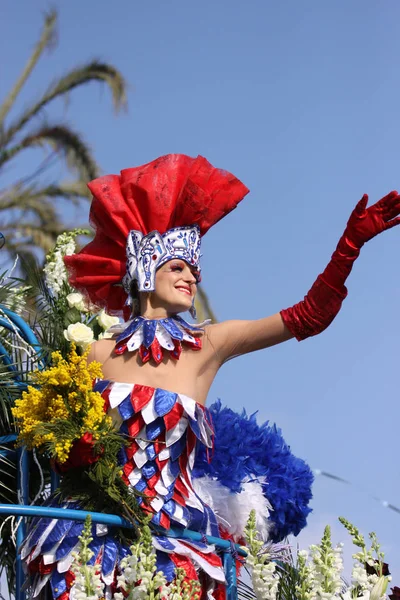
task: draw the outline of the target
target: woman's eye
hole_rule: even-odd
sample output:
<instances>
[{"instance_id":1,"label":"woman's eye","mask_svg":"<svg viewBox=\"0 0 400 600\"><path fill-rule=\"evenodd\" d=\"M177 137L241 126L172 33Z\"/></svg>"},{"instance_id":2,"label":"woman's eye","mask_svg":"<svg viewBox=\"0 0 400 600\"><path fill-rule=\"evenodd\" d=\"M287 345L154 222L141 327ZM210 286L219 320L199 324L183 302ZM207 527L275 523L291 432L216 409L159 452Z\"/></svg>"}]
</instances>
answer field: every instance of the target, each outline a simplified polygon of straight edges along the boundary
<instances>
[{"instance_id":1,"label":"woman's eye","mask_svg":"<svg viewBox=\"0 0 400 600\"><path fill-rule=\"evenodd\" d=\"M173 265L172 268L173 271L177 271L181 272L183 271L183 267L180 265Z\"/></svg>"}]
</instances>

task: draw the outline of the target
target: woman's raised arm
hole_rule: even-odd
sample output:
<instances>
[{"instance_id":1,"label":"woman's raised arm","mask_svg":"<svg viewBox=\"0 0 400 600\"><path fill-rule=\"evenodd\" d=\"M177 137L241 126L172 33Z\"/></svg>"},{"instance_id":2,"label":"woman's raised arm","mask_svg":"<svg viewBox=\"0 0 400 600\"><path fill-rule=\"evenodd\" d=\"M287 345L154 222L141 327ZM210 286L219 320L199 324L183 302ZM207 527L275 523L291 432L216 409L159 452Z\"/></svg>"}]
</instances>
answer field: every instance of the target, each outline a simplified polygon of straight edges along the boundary
<instances>
[{"instance_id":1,"label":"woman's raised arm","mask_svg":"<svg viewBox=\"0 0 400 600\"><path fill-rule=\"evenodd\" d=\"M347 293L345 282L364 243L386 230L400 224L400 195L395 190L367 209L368 196L364 195L351 214L345 230L325 270L320 274L303 300L295 305L269 317L253 321L229 321L211 326L207 330L210 340L217 352L222 363L235 356L262 349L282 342L294 337L299 341L320 333L327 328L336 316Z\"/></svg>"}]
</instances>

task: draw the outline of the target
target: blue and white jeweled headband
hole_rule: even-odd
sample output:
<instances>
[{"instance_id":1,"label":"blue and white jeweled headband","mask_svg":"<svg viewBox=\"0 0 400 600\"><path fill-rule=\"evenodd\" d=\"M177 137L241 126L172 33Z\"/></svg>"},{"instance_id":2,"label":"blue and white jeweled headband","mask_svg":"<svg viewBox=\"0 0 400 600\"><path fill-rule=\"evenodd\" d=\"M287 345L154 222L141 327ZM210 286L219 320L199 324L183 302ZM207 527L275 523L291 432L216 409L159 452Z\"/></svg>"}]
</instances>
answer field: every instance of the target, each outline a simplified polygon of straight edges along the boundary
<instances>
[{"instance_id":1,"label":"blue and white jeweled headband","mask_svg":"<svg viewBox=\"0 0 400 600\"><path fill-rule=\"evenodd\" d=\"M132 281L137 281L139 292L149 292L155 290L155 273L160 266L173 259L181 259L197 270L200 275L200 247L201 243L200 230L196 224L191 226L177 227L169 230L162 234L157 231L153 231L146 235L136 230L131 230L128 235L126 246L127 262L127 270L123 280L124 289L129 294Z\"/></svg>"}]
</instances>

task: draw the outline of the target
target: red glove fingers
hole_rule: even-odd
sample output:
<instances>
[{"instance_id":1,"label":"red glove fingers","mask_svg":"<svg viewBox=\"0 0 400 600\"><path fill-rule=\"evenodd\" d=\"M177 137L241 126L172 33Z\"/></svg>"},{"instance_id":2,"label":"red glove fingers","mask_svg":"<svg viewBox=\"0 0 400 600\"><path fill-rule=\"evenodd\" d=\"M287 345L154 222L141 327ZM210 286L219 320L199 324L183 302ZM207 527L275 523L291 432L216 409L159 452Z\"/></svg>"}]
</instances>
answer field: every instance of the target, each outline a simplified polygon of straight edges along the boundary
<instances>
[{"instance_id":1,"label":"red glove fingers","mask_svg":"<svg viewBox=\"0 0 400 600\"><path fill-rule=\"evenodd\" d=\"M398 224L400 219L395 217L400 214L400 195L395 191L393 191L373 205L367 208L368 196L366 193L358 203L350 216L344 235L350 244L359 249L368 241L380 233Z\"/></svg>"}]
</instances>

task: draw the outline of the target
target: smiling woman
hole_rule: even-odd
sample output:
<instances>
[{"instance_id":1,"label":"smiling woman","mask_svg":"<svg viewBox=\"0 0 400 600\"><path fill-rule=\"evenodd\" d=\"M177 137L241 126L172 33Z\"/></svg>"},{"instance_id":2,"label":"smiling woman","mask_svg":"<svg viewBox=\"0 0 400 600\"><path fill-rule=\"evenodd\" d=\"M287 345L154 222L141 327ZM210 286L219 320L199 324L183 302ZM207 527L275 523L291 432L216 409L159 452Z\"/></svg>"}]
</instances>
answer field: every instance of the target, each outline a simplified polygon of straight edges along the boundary
<instances>
[{"instance_id":1,"label":"smiling woman","mask_svg":"<svg viewBox=\"0 0 400 600\"><path fill-rule=\"evenodd\" d=\"M295 458L275 427L257 426L254 416L238 415L218 404L211 411L205 407L208 391L220 367L231 358L297 337L298 341L323 331L335 317L347 292L344 283L364 242L399 222L400 198L395 191L367 210L367 196L359 202L325 271L320 275L303 301L279 313L256 321L232 321L216 324L189 324L178 313L192 309L200 274L200 238L243 199L249 190L230 173L216 169L202 157L192 158L182 155L167 155L150 163L95 180L88 185L93 195L91 220L96 229L95 239L78 254L65 257L72 285L86 295L88 301L112 314L123 314L127 321L110 329L116 336L93 343L88 360L101 362L103 375L93 386L104 400L104 408L130 444L119 453L122 480L129 488L144 495L138 502L153 526L187 528L206 534L241 541L250 511L255 509L258 529L264 540L280 541L290 533L297 534L306 522L312 475L305 462ZM37 597L48 581L54 598L74 599L76 590L71 566L72 552L83 527L64 520L40 519L28 536L22 551L33 579L33 597ZM158 570L163 572L169 586L175 581L178 568L184 568L187 579L200 582L202 598L224 598L224 572L220 557L209 541L195 542L165 537L159 530L153 530L152 540ZM99 565L106 599L122 591L117 587L127 547L105 528L92 530L91 548Z\"/></svg>"},{"instance_id":2,"label":"smiling woman","mask_svg":"<svg viewBox=\"0 0 400 600\"><path fill-rule=\"evenodd\" d=\"M192 309L197 287L198 277L197 271L182 260L172 260L162 266L157 270L156 277L156 293L142 294L140 301L141 305L141 312L146 318L151 319L170 317L181 312L188 311Z\"/></svg>"}]
</instances>

